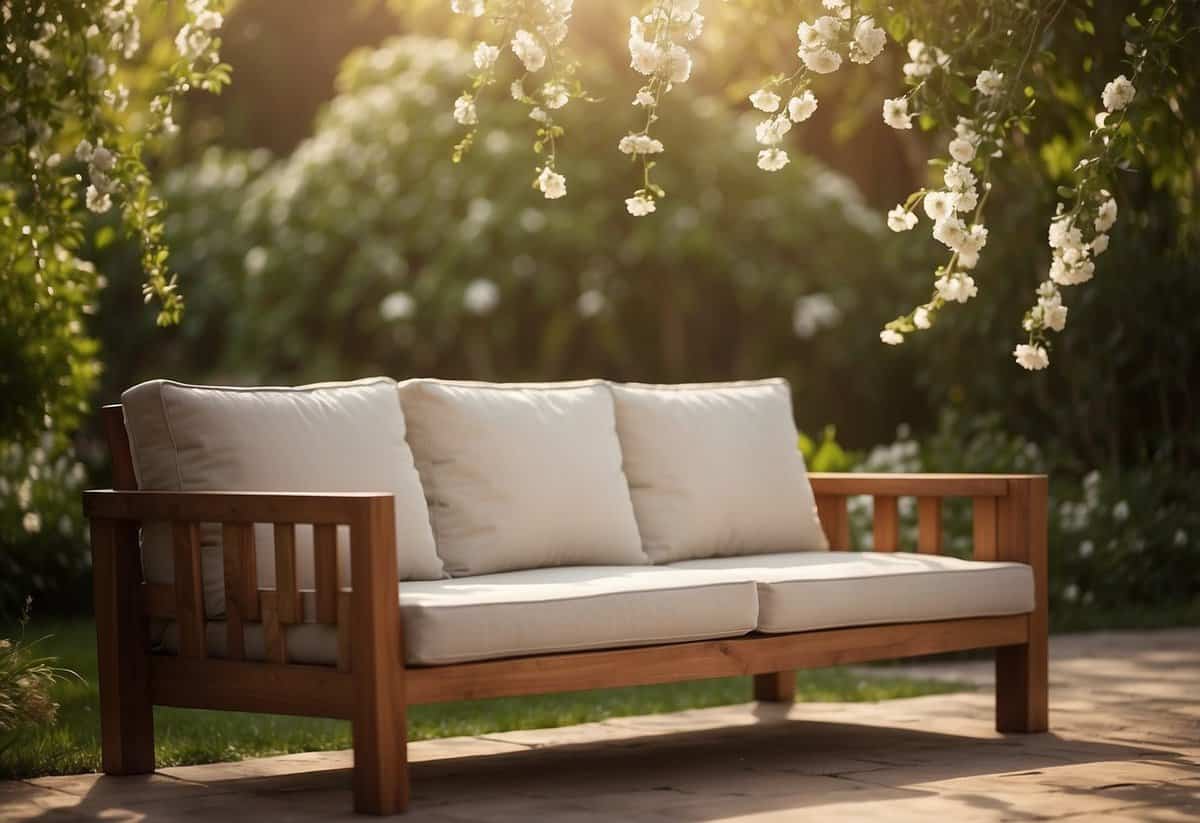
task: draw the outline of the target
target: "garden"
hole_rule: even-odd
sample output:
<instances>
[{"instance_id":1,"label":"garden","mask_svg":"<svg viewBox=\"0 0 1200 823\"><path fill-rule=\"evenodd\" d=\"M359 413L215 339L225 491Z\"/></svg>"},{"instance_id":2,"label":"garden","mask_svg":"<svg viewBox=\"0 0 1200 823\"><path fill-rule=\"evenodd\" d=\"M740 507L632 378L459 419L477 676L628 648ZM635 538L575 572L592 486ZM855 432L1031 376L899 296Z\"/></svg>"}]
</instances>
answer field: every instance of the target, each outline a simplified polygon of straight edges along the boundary
<instances>
[{"instance_id":1,"label":"garden","mask_svg":"<svg viewBox=\"0 0 1200 823\"><path fill-rule=\"evenodd\" d=\"M92 568L82 490L109 486L112 470L97 410L139 381L158 378L217 385L288 385L380 375L519 381L705 382L782 376L790 382L800 449L811 472L1048 474L1049 619L1052 632L1200 625L1200 253L1200 94L1200 9L1188 2L776 2L432 0L69 3L4 0L0 27L0 453L0 779L99 770L100 754ZM422 706L409 712L409 739L470 735L745 702L748 677ZM350 746L347 722L155 708L158 764L181 765ZM877 667L800 672L798 700L869 701L966 689ZM946 503L945 554L971 556L970 499ZM872 548L871 498L852 497L848 511L853 545ZM914 498L899 498L899 544L915 551L919 518Z\"/></svg>"}]
</instances>

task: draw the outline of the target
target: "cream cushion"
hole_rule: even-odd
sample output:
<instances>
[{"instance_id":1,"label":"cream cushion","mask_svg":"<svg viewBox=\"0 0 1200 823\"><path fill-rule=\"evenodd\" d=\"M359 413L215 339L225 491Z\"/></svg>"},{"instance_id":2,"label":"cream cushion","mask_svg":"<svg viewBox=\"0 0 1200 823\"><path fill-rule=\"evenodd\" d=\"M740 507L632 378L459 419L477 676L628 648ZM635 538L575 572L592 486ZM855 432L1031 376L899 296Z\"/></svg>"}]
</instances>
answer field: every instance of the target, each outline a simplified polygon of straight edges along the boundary
<instances>
[{"instance_id":1,"label":"cream cushion","mask_svg":"<svg viewBox=\"0 0 1200 823\"><path fill-rule=\"evenodd\" d=\"M838 627L1028 613L1034 609L1034 586L1031 566L1019 563L962 560L957 558L922 554L836 551L817 553L807 552L687 561L668 566L675 569L726 573L735 580L748 579L756 581L759 593L758 631L782 633Z\"/></svg>"},{"instance_id":2,"label":"cream cushion","mask_svg":"<svg viewBox=\"0 0 1200 823\"><path fill-rule=\"evenodd\" d=\"M393 379L380 378L344 383L330 383L292 388L234 388L195 386L161 380L140 384L123 393L122 402L139 488L147 490L326 492L389 492L395 495L398 568L402 578L435 579L443 576L420 483L405 436L405 425ZM224 612L223 566L220 528L213 524L202 524L201 544L206 610L211 616ZM174 575L170 533L166 524L148 524L143 534L143 565L148 581L169 583ZM267 524L256 525L258 584L264 588L274 588L273 529ZM312 528L297 527L297 573L300 586L313 587ZM349 585L348 529L339 529L340 580Z\"/></svg>"},{"instance_id":3,"label":"cream cushion","mask_svg":"<svg viewBox=\"0 0 1200 823\"><path fill-rule=\"evenodd\" d=\"M439 555L452 577L561 565L632 564L646 563L622 466L611 392L603 381L541 384L495 384L417 379L400 383L400 398L408 425L409 439L426 494Z\"/></svg>"},{"instance_id":4,"label":"cream cushion","mask_svg":"<svg viewBox=\"0 0 1200 823\"><path fill-rule=\"evenodd\" d=\"M580 650L639 646L744 635L754 629L757 615L756 584L722 573L651 566L629 567L600 566L534 569L447 580L403 583L399 588L407 663L418 666ZM312 623L290 627L287 638L288 658L294 662L331 664L337 660L336 628ZM261 624L246 624L246 655L262 660L264 649ZM210 653L223 657L226 640L224 623L213 621L207 626ZM164 634L164 646L174 652L179 641L174 623ZM305 614L312 614L316 603L305 603Z\"/></svg>"},{"instance_id":5,"label":"cream cushion","mask_svg":"<svg viewBox=\"0 0 1200 823\"><path fill-rule=\"evenodd\" d=\"M614 383L618 435L644 549L653 562L662 563L705 557L825 549L829 547L817 518L815 503L793 419L789 385L782 378L752 382L663 386Z\"/></svg>"}]
</instances>

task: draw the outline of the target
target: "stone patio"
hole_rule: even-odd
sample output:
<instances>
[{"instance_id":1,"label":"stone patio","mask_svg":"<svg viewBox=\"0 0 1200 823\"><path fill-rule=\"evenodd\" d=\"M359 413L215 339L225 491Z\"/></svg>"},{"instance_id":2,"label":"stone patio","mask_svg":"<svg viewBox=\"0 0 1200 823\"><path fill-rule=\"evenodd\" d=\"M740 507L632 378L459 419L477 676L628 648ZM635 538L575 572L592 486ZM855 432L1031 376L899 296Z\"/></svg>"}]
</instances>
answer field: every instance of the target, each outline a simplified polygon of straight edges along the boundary
<instances>
[{"instance_id":1,"label":"stone patio","mask_svg":"<svg viewBox=\"0 0 1200 823\"><path fill-rule=\"evenodd\" d=\"M410 821L672 821L923 820L958 821L1028 819L1175 821L1200 819L1200 629L1184 629L1147 633L1103 633L1053 638L1051 674L1052 734L1005 737L992 731L991 663L918 664L889 670L979 683L977 692L865 704L740 705L665 715L624 718L572 727L420 742L409 746L414 791ZM167 769L141 779L85 775L0 784L0 820L190 820L251 821L350 820L349 751Z\"/></svg>"}]
</instances>

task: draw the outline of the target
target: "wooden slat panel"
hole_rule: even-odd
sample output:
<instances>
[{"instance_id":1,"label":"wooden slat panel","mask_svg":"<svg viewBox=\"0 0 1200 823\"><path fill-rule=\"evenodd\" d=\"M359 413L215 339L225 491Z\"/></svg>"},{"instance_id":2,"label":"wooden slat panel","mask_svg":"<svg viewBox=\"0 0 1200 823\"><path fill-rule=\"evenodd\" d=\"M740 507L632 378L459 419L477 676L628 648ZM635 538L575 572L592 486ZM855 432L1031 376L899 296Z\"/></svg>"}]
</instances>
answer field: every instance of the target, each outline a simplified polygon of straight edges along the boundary
<instances>
[{"instance_id":1,"label":"wooden slat panel","mask_svg":"<svg viewBox=\"0 0 1200 823\"><path fill-rule=\"evenodd\" d=\"M796 672L791 670L776 672L772 672L754 675L753 680L753 699L762 702L792 702L794 698L796 682Z\"/></svg>"},{"instance_id":2,"label":"wooden slat panel","mask_svg":"<svg viewBox=\"0 0 1200 823\"><path fill-rule=\"evenodd\" d=\"M111 459L112 483L114 490L137 490L137 484L128 435L125 425L122 406L118 405L103 405L101 412L102 423Z\"/></svg>"},{"instance_id":3,"label":"wooden slat panel","mask_svg":"<svg viewBox=\"0 0 1200 823\"><path fill-rule=\"evenodd\" d=\"M288 522L347 524L373 500L382 498L391 499L391 495L374 493L337 493L184 492L91 490L84 493L84 511L88 516L120 520L152 521L241 522L260 522L265 523Z\"/></svg>"},{"instance_id":4,"label":"wooden slat panel","mask_svg":"<svg viewBox=\"0 0 1200 823\"><path fill-rule=\"evenodd\" d=\"M853 495L932 496L966 497L979 496L1001 496L1007 493L1009 475L971 474L880 474L858 473L810 473L810 479L816 495Z\"/></svg>"},{"instance_id":5,"label":"wooden slat panel","mask_svg":"<svg viewBox=\"0 0 1200 823\"><path fill-rule=\"evenodd\" d=\"M174 567L174 585L176 604L176 618L179 628L180 641L179 646L180 654L186 657L204 658L206 654L204 599L198 528L197 523L175 522L172 524Z\"/></svg>"},{"instance_id":6,"label":"wooden slat panel","mask_svg":"<svg viewBox=\"0 0 1200 823\"><path fill-rule=\"evenodd\" d=\"M300 622L302 617L297 581L295 542L295 526L291 523L274 523L274 541L276 584L276 605L280 622L289 625Z\"/></svg>"},{"instance_id":7,"label":"wooden slat panel","mask_svg":"<svg viewBox=\"0 0 1200 823\"><path fill-rule=\"evenodd\" d=\"M352 632L351 592L347 591L338 592L337 601L337 669L341 672L349 672L352 668Z\"/></svg>"},{"instance_id":8,"label":"wooden slat panel","mask_svg":"<svg viewBox=\"0 0 1200 823\"><path fill-rule=\"evenodd\" d=\"M899 519L898 498L894 496L878 495L874 498L873 521L873 550L883 552L896 552L899 548Z\"/></svg>"},{"instance_id":9,"label":"wooden slat panel","mask_svg":"<svg viewBox=\"0 0 1200 823\"><path fill-rule=\"evenodd\" d=\"M246 604L257 604L256 592L252 589L248 598L246 580L256 580L257 574L252 523L225 523L222 528L222 536L226 608L227 656L234 660L244 659L245 653L244 622L254 619L247 614ZM258 609L253 609L255 617Z\"/></svg>"},{"instance_id":10,"label":"wooden slat panel","mask_svg":"<svg viewBox=\"0 0 1200 823\"><path fill-rule=\"evenodd\" d=\"M173 584L151 583L142 583L141 587L142 595L141 601L144 615L150 618L175 620L176 614L175 590Z\"/></svg>"},{"instance_id":11,"label":"wooden slat panel","mask_svg":"<svg viewBox=\"0 0 1200 823\"><path fill-rule=\"evenodd\" d=\"M996 560L998 555L998 533L999 523L998 514L999 510L997 497L975 497L973 503L973 549L972 558L978 560Z\"/></svg>"},{"instance_id":12,"label":"wooden slat panel","mask_svg":"<svg viewBox=\"0 0 1200 823\"><path fill-rule=\"evenodd\" d=\"M260 591L258 595L260 602L260 612L264 635L265 655L267 660L274 663L287 663L287 652L285 626L281 622L278 609L278 597L276 591Z\"/></svg>"},{"instance_id":13,"label":"wooden slat panel","mask_svg":"<svg viewBox=\"0 0 1200 823\"><path fill-rule=\"evenodd\" d=\"M816 500L818 514L822 527L830 544L831 549L840 550L847 550L851 548L849 531L848 502L846 496L836 495L817 495Z\"/></svg>"},{"instance_id":14,"label":"wooden slat panel","mask_svg":"<svg viewBox=\"0 0 1200 823\"><path fill-rule=\"evenodd\" d=\"M918 502L918 552L929 554L940 554L943 548L942 505L942 499L937 497L919 497Z\"/></svg>"},{"instance_id":15,"label":"wooden slat panel","mask_svg":"<svg viewBox=\"0 0 1200 823\"><path fill-rule=\"evenodd\" d=\"M415 704L671 682L818 667L1024 643L1028 637L1028 615L1009 616L877 626L719 640L610 651L585 652L404 670L404 686L409 704Z\"/></svg>"},{"instance_id":16,"label":"wooden slat panel","mask_svg":"<svg viewBox=\"0 0 1200 823\"><path fill-rule=\"evenodd\" d=\"M154 704L179 707L242 711L349 719L353 708L351 675L337 672L333 667L291 664L283 667L271 663L231 661L216 659L198 660L162 655L150 656L151 693Z\"/></svg>"},{"instance_id":17,"label":"wooden slat panel","mask_svg":"<svg viewBox=\"0 0 1200 823\"><path fill-rule=\"evenodd\" d=\"M314 558L316 598L316 618L319 623L333 624L338 622L338 594L340 587L338 576L337 545L337 531L336 526L325 524L314 526Z\"/></svg>"}]
</instances>

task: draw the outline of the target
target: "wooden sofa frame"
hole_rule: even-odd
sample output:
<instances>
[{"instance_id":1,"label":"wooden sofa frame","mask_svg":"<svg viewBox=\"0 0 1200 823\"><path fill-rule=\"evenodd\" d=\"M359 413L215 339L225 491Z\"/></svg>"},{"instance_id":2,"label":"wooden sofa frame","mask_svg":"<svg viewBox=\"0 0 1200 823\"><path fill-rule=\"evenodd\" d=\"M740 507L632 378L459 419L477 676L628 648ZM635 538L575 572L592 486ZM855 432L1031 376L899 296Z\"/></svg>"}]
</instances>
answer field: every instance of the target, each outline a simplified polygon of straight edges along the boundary
<instances>
[{"instance_id":1,"label":"wooden sofa frame","mask_svg":"<svg viewBox=\"0 0 1200 823\"><path fill-rule=\"evenodd\" d=\"M415 704L751 675L757 701L792 701L796 669L994 647L996 666L996 728L1002 732L1040 732L1048 728L1047 639L1047 481L1046 476L811 474L820 517L834 547L849 548L848 496L874 496L874 550L895 552L899 546L899 496L917 497L919 520L918 552L937 554L942 548L941 510L943 497L973 498L974 558L1026 562L1034 571L1036 607L1030 614L847 628L609 650L563 653L430 667L404 666L392 499L388 494L310 494L137 491L121 407L105 406L102 417L113 460L114 490L87 491L83 502L91 524L104 772L116 776L154 771L153 705L342 718L352 721L354 809L381 815L403 811L410 801L406 748L406 707ZM219 659L208 656L197 524L222 523L226 604L227 655ZM307 619L337 627L337 666L301 665L288 662L286 627ZM144 583L137 537L140 522L172 523L175 584ZM314 525L315 614L306 614L296 583L294 525ZM274 523L277 589L257 589L253 523ZM151 618L175 620L179 629L179 654L153 654L148 636ZM244 628L255 621L263 626L267 662L245 660ZM350 527L351 581L338 580L336 526Z\"/></svg>"}]
</instances>

